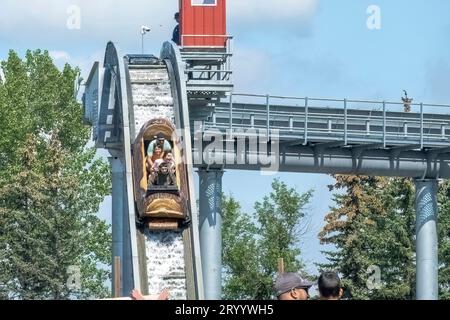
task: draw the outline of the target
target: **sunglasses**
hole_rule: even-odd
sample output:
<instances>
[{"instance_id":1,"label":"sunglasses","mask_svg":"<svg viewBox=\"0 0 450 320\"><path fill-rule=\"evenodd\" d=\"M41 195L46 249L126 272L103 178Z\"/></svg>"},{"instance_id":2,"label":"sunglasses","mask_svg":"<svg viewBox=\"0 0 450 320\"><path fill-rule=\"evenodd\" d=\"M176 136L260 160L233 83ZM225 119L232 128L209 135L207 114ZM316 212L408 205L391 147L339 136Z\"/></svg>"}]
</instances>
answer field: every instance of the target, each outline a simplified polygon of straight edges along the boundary
<instances>
[{"instance_id":1,"label":"sunglasses","mask_svg":"<svg viewBox=\"0 0 450 320\"><path fill-rule=\"evenodd\" d=\"M308 298L310 298L309 291L308 293L309 288L301 287L293 287L291 290L291 291L294 290L300 289L305 291Z\"/></svg>"}]
</instances>

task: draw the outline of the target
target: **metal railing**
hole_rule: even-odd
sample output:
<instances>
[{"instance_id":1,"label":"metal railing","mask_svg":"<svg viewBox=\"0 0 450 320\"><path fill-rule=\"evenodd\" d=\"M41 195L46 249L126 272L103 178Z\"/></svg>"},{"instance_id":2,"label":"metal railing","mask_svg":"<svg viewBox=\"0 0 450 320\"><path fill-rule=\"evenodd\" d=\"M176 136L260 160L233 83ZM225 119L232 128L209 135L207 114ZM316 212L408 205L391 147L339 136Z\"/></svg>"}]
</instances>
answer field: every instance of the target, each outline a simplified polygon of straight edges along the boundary
<instances>
[{"instance_id":1,"label":"metal railing","mask_svg":"<svg viewBox=\"0 0 450 320\"><path fill-rule=\"evenodd\" d=\"M229 43L230 40L234 37L230 35L224 35L204 34L182 34L181 37L181 47L211 47L224 48L228 47ZM207 45L203 46L197 45L189 46L185 46L184 43L185 38L201 38L199 39L206 38L213 38L224 39L224 45L222 46L213 46Z\"/></svg>"},{"instance_id":2,"label":"metal railing","mask_svg":"<svg viewBox=\"0 0 450 320\"><path fill-rule=\"evenodd\" d=\"M450 105L415 103L410 104L411 112L404 112L405 104L400 102L340 99L330 99L234 93L229 97L229 101L219 104L214 108L213 115L205 120L205 128L233 129L258 129L266 131L268 135L272 129L279 130L281 139L301 141L303 145L314 143L340 141L345 145L352 144L375 144L383 146L414 145L421 149L425 147L450 147Z\"/></svg>"},{"instance_id":3,"label":"metal railing","mask_svg":"<svg viewBox=\"0 0 450 320\"><path fill-rule=\"evenodd\" d=\"M232 70L232 55L233 37L229 35L182 35L182 37L192 37L205 38L210 37L224 39L224 46L212 46L208 45L202 46L182 46L182 56L183 60L187 61L190 66L185 71L188 76L189 80L212 80L222 82L231 82ZM207 60L213 60L217 58L217 62L213 63ZM222 47L223 51L217 51L217 49L221 49ZM201 61L207 61L202 64Z\"/></svg>"}]
</instances>

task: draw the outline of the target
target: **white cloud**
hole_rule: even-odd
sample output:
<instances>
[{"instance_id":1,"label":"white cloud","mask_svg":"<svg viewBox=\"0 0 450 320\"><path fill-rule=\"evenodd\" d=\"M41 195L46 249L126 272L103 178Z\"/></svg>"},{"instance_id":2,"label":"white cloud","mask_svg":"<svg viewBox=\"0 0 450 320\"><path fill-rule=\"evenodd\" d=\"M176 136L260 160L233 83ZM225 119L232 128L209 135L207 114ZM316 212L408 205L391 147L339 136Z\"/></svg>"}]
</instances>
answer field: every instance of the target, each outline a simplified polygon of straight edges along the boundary
<instances>
[{"instance_id":1,"label":"white cloud","mask_svg":"<svg viewBox=\"0 0 450 320\"><path fill-rule=\"evenodd\" d=\"M85 55L74 57L65 57L54 61L57 66L61 68L63 67L65 63L69 63L71 66L75 66L80 68L81 72L81 76L85 79L87 78L92 67L95 61L99 61L102 65L104 57L104 51L98 51L91 54L91 53Z\"/></svg>"},{"instance_id":2,"label":"white cloud","mask_svg":"<svg viewBox=\"0 0 450 320\"><path fill-rule=\"evenodd\" d=\"M173 14L178 8L178 0L83 0L2 0L0 15L0 36L8 38L19 37L30 38L35 35L39 38L52 40L56 37L79 34L87 41L101 37L118 38L125 37L129 40L137 41L139 37L139 29L141 25L148 25L154 30L151 36L157 39L169 37L175 24ZM228 0L228 21L239 23L256 22L262 25L274 20L307 19L315 13L318 0ZM72 16L68 9L75 5L80 8L80 30L68 30L67 23Z\"/></svg>"},{"instance_id":3,"label":"white cloud","mask_svg":"<svg viewBox=\"0 0 450 320\"><path fill-rule=\"evenodd\" d=\"M315 13L317 6L319 0L249 0L245 1L237 0L228 0L228 10L232 19L258 20L262 23L269 20L278 20L296 18L309 18Z\"/></svg>"},{"instance_id":4,"label":"white cloud","mask_svg":"<svg viewBox=\"0 0 450 320\"><path fill-rule=\"evenodd\" d=\"M140 27L147 24L153 30L145 36L145 51L158 55L162 42L170 38L175 24L173 13L178 10L178 0L32 0L1 0L0 19L0 36L2 49L12 48L17 49L48 48L59 67L65 62L80 66L84 74L88 73L93 62L93 58L102 61L106 42L112 40L119 48L123 48L123 53L139 53L141 48ZM280 32L295 36L301 35L308 29L310 18L314 16L319 0L228 0L228 27L238 39L248 34L259 37L259 33L273 32L269 36L273 41L280 38ZM272 63L269 56L261 53L257 49L241 51L242 47L235 50L236 56L234 60L239 68L242 79L236 77L237 83L250 85L256 73L259 79L270 79L269 75ZM71 16L67 9L74 5L80 6L80 30L71 30L67 28L67 23Z\"/></svg>"},{"instance_id":5,"label":"white cloud","mask_svg":"<svg viewBox=\"0 0 450 320\"><path fill-rule=\"evenodd\" d=\"M59 41L74 41L86 43L93 43L104 42L108 40L118 40L126 46L134 43L138 48L140 40L140 26L149 25L154 31L150 33L148 37L159 42L170 37L175 23L172 15L177 9L178 0L130 0L126 1L116 0L21 0L2 0L0 14L0 37L16 46L18 42L34 46L40 46ZM80 7L80 29L69 29L67 25L73 15L73 11L67 11L73 5Z\"/></svg>"},{"instance_id":6,"label":"white cloud","mask_svg":"<svg viewBox=\"0 0 450 320\"><path fill-rule=\"evenodd\" d=\"M25 29L30 30L34 27L36 27L35 23L43 23L51 25L58 21L59 14L58 10L63 1L47 0L23 1L25 0L2 0L0 15L0 32L4 33L15 30L18 31Z\"/></svg>"},{"instance_id":7,"label":"white cloud","mask_svg":"<svg viewBox=\"0 0 450 320\"><path fill-rule=\"evenodd\" d=\"M50 51L49 54L54 60L58 60L62 59L66 60L70 60L70 55L65 51Z\"/></svg>"}]
</instances>

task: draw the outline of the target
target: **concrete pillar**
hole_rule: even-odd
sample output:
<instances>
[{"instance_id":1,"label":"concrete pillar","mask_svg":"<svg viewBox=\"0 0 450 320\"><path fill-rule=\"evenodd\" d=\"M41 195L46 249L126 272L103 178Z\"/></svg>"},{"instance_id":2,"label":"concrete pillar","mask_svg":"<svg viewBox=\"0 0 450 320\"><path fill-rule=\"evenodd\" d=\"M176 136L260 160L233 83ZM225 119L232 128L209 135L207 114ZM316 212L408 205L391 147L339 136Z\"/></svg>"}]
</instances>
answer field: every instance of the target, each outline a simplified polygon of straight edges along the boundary
<instances>
[{"instance_id":1,"label":"concrete pillar","mask_svg":"<svg viewBox=\"0 0 450 320\"><path fill-rule=\"evenodd\" d=\"M438 180L415 180L416 192L415 206L416 214L416 300L438 300L438 249L437 226L437 217L438 211L437 202Z\"/></svg>"},{"instance_id":2,"label":"concrete pillar","mask_svg":"<svg viewBox=\"0 0 450 320\"><path fill-rule=\"evenodd\" d=\"M223 170L208 170L200 169L199 172L199 211L200 246L201 252L205 300L221 300L221 293L222 253L222 240L221 227L222 223L221 208L222 182Z\"/></svg>"},{"instance_id":3,"label":"concrete pillar","mask_svg":"<svg viewBox=\"0 0 450 320\"><path fill-rule=\"evenodd\" d=\"M114 157L109 158L112 171L112 269L112 294L114 294L114 281L115 277L114 262L114 257L120 257L121 273L120 279L123 279L123 262L124 256L123 252L124 244L123 220L124 212L124 168L123 163L120 158ZM121 296L123 296L123 283L121 280Z\"/></svg>"}]
</instances>

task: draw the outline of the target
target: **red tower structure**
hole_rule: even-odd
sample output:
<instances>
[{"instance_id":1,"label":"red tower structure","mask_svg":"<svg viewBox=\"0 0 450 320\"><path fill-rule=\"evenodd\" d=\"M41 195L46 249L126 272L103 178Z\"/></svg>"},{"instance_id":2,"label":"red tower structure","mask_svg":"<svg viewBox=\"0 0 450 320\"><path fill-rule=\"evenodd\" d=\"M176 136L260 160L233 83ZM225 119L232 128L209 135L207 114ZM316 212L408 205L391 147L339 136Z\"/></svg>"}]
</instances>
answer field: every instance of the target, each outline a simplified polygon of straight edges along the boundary
<instances>
[{"instance_id":1,"label":"red tower structure","mask_svg":"<svg viewBox=\"0 0 450 320\"><path fill-rule=\"evenodd\" d=\"M211 99L219 99L227 95L233 90L231 63L231 44L232 38L227 34L226 27L226 0L179 0L180 24L180 50L181 56L186 65L185 72L187 76L187 80L186 85L190 101L196 100L200 96L203 98L208 97L208 102L211 103Z\"/></svg>"},{"instance_id":2,"label":"red tower structure","mask_svg":"<svg viewBox=\"0 0 450 320\"><path fill-rule=\"evenodd\" d=\"M181 47L208 47L212 48L216 47L221 48L226 47L227 40L226 23L226 0L180 0L180 11Z\"/></svg>"}]
</instances>

